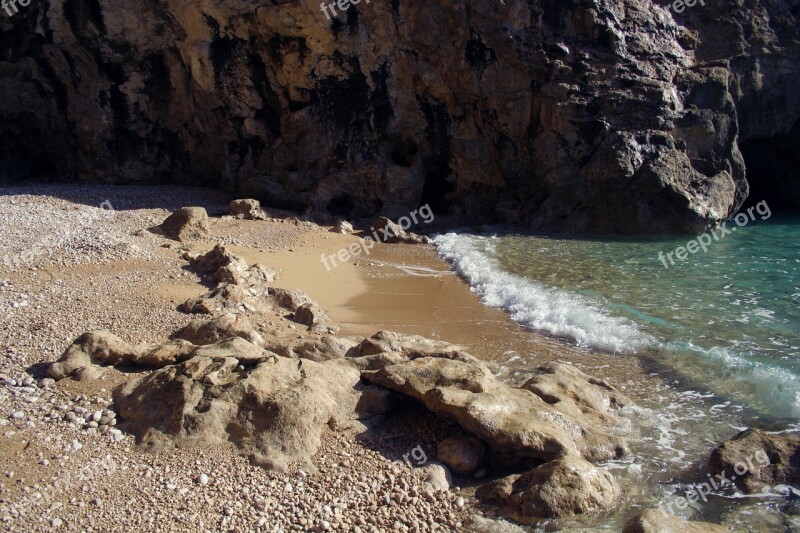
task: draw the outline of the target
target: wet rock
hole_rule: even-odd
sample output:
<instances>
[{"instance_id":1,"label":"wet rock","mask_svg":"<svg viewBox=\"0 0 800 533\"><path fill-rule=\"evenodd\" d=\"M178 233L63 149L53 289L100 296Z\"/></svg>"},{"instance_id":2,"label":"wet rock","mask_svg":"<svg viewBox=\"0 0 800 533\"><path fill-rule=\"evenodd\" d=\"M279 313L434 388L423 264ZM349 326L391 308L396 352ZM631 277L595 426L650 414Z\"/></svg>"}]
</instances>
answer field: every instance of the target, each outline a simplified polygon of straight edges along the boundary
<instances>
[{"instance_id":1,"label":"wet rock","mask_svg":"<svg viewBox=\"0 0 800 533\"><path fill-rule=\"evenodd\" d=\"M591 419L592 424L600 426L604 425L610 429L618 427L623 423L616 414L620 409L633 404L630 400L607 382L587 375L571 364L552 362L537 368L538 375L527 381L521 388L531 391L543 400L568 416L575 418Z\"/></svg>"},{"instance_id":2,"label":"wet rock","mask_svg":"<svg viewBox=\"0 0 800 533\"><path fill-rule=\"evenodd\" d=\"M114 391L114 399L126 429L135 435L138 443L151 447L197 444L206 447L215 443L232 442L254 462L268 468L285 471L291 461L311 465L311 459L319 446L322 432L332 427L347 427L354 414L359 395L354 389L359 379L357 370L306 361L299 365L297 360L274 357L241 370L240 363L247 354L242 352L241 346L231 346L216 359L199 355L178 365L168 367L123 385Z\"/></svg>"},{"instance_id":3,"label":"wet rock","mask_svg":"<svg viewBox=\"0 0 800 533\"><path fill-rule=\"evenodd\" d=\"M211 344L234 337L242 338L257 346L263 347L265 343L264 339L256 330L247 317L239 314L227 313L217 318L205 321L197 320L192 322L174 334L175 338L186 340L195 345L204 345Z\"/></svg>"},{"instance_id":4,"label":"wet rock","mask_svg":"<svg viewBox=\"0 0 800 533\"><path fill-rule=\"evenodd\" d=\"M201 207L184 207L177 210L162 223L161 227L165 234L171 239L183 242L205 238L209 236L209 225L207 211Z\"/></svg>"},{"instance_id":5,"label":"wet rock","mask_svg":"<svg viewBox=\"0 0 800 533\"><path fill-rule=\"evenodd\" d=\"M567 457L551 461L521 475L512 475L495 481L480 488L476 495L481 501L501 505L506 515L523 520L541 518L562 518L580 515L592 515L607 511L613 508L620 494L620 490L613 476L607 471L597 468L585 460L575 457Z\"/></svg>"},{"instance_id":6,"label":"wet rock","mask_svg":"<svg viewBox=\"0 0 800 533\"><path fill-rule=\"evenodd\" d=\"M238 200L233 200L229 205L230 211L233 216L240 219L253 220L265 220L270 217L262 210L259 200L249 199L240 199Z\"/></svg>"},{"instance_id":7,"label":"wet rock","mask_svg":"<svg viewBox=\"0 0 800 533\"><path fill-rule=\"evenodd\" d=\"M761 492L764 487L781 484L789 484L796 485L800 483L800 434L772 434L756 429L748 429L738 434L712 451L709 461L709 472L713 475L724 474L726 479L731 479L744 492L750 494Z\"/></svg>"},{"instance_id":8,"label":"wet rock","mask_svg":"<svg viewBox=\"0 0 800 533\"><path fill-rule=\"evenodd\" d=\"M465 436L452 436L438 443L437 448L437 459L441 462L448 466L451 471L460 476L470 476L481 467L486 453L486 446L479 440L473 437Z\"/></svg>"},{"instance_id":9,"label":"wet rock","mask_svg":"<svg viewBox=\"0 0 800 533\"><path fill-rule=\"evenodd\" d=\"M706 522L688 521L667 513L659 509L652 509L637 514L630 518L626 523L621 533L728 533L730 530L724 527L714 524Z\"/></svg>"}]
</instances>

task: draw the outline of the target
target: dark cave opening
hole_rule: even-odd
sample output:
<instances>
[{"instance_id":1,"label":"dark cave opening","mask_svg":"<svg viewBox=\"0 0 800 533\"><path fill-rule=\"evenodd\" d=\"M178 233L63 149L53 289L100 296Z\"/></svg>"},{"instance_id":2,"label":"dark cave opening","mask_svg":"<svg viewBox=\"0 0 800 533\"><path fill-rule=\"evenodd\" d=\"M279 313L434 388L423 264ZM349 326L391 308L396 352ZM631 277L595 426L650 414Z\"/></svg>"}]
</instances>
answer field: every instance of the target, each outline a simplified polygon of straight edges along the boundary
<instances>
[{"instance_id":1,"label":"dark cave opening","mask_svg":"<svg viewBox=\"0 0 800 533\"><path fill-rule=\"evenodd\" d=\"M743 206L744 210L764 200L774 209L800 211L800 119L798 119L788 133L782 133L769 137L754 138L741 142L739 146L744 158L747 171L747 179L750 189L750 193Z\"/></svg>"}]
</instances>

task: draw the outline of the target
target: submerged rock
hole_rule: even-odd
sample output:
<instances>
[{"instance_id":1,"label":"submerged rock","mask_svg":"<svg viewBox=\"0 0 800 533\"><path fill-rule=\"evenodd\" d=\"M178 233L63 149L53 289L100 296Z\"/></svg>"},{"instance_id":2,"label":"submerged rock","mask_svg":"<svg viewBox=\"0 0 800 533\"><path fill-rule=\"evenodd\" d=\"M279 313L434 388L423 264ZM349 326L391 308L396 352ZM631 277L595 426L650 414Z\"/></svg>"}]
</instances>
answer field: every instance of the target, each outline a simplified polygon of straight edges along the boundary
<instances>
[{"instance_id":1,"label":"submerged rock","mask_svg":"<svg viewBox=\"0 0 800 533\"><path fill-rule=\"evenodd\" d=\"M184 207L177 210L162 223L161 227L165 234L171 239L183 242L204 238L209 236L209 228L208 215L205 209L201 207Z\"/></svg>"},{"instance_id":2,"label":"submerged rock","mask_svg":"<svg viewBox=\"0 0 800 533\"><path fill-rule=\"evenodd\" d=\"M652 509L637 514L630 518L626 523L621 533L729 533L730 529L708 522L688 521L667 513L659 509Z\"/></svg>"},{"instance_id":3,"label":"submerged rock","mask_svg":"<svg viewBox=\"0 0 800 533\"><path fill-rule=\"evenodd\" d=\"M620 490L616 481L610 473L594 466L585 460L575 457L567 457L551 461L521 475L512 475L495 481L480 488L475 495L482 501L501 505L510 516L524 520L540 518L564 518L579 515L592 515L607 511L613 508L619 498Z\"/></svg>"},{"instance_id":4,"label":"submerged rock","mask_svg":"<svg viewBox=\"0 0 800 533\"><path fill-rule=\"evenodd\" d=\"M800 434L772 434L756 429L749 429L739 433L731 439L721 444L712 452L709 461L709 472L715 476L721 473L727 479L732 480L740 490L748 494L761 492L764 487L782 484L800 485Z\"/></svg>"}]
</instances>

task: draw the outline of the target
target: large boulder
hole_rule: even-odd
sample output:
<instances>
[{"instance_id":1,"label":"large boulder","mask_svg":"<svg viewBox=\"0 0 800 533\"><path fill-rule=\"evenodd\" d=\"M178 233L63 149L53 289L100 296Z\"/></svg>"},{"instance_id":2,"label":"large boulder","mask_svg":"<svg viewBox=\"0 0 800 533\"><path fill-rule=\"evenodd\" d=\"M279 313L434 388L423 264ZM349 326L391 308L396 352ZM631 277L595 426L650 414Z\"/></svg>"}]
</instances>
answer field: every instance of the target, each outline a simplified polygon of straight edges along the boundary
<instances>
[{"instance_id":1,"label":"large boulder","mask_svg":"<svg viewBox=\"0 0 800 533\"><path fill-rule=\"evenodd\" d=\"M161 227L165 234L172 239L183 242L205 238L209 236L209 228L208 215L205 209L201 207L184 207L179 209L172 214L162 223Z\"/></svg>"},{"instance_id":2,"label":"large boulder","mask_svg":"<svg viewBox=\"0 0 800 533\"><path fill-rule=\"evenodd\" d=\"M800 485L800 434L772 434L756 429L749 429L741 432L712 451L709 461L709 472L715 476L720 474L734 483L744 492L750 494L760 492L767 486L782 484Z\"/></svg>"},{"instance_id":3,"label":"large boulder","mask_svg":"<svg viewBox=\"0 0 800 533\"><path fill-rule=\"evenodd\" d=\"M332 427L347 428L354 421L358 395L356 389L359 379L358 372L343 366L329 366L309 361L301 362L279 356L253 361L242 344L247 342L237 338L238 343L216 351L220 357L214 358L200 354L178 365L167 367L121 386L114 393L114 399L123 423L122 427L136 435L137 443L150 447L181 445L199 445L206 447L219 443L232 442L255 463L273 469L284 471L293 461L313 468L312 459L320 444L322 433Z\"/></svg>"},{"instance_id":4,"label":"large boulder","mask_svg":"<svg viewBox=\"0 0 800 533\"><path fill-rule=\"evenodd\" d=\"M230 338L237 337L244 339L257 346L265 346L265 340L245 315L228 313L211 320L194 320L173 335L174 338L183 339L197 345L213 344Z\"/></svg>"},{"instance_id":5,"label":"large boulder","mask_svg":"<svg viewBox=\"0 0 800 533\"><path fill-rule=\"evenodd\" d=\"M187 359L195 347L187 341L175 340L159 345L143 344L132 345L110 332L101 330L84 333L73 342L56 362L49 366L48 375L54 379L59 380L69 377L82 381L96 379L102 375L102 367L132 365L158 368Z\"/></svg>"},{"instance_id":6,"label":"large boulder","mask_svg":"<svg viewBox=\"0 0 800 533\"><path fill-rule=\"evenodd\" d=\"M563 518L581 515L592 515L608 511L614 507L620 494L619 486L611 474L582 459L575 457L564 457L544 464L523 474L512 475L495 481L480 488L475 495L482 501L502 506L505 514L524 520L542 518Z\"/></svg>"},{"instance_id":7,"label":"large boulder","mask_svg":"<svg viewBox=\"0 0 800 533\"><path fill-rule=\"evenodd\" d=\"M365 381L396 391L421 402L432 412L456 421L461 427L486 443L492 451L493 466L520 464L534 466L542 462L573 455L596 461L619 457L628 451L622 438L609 432L605 426L597 426L592 419L560 411L557 405L551 405L529 390L511 387L497 380L483 363L463 352L456 352L447 357L421 357L411 360L405 360L374 370L364 370L361 374Z\"/></svg>"},{"instance_id":8,"label":"large boulder","mask_svg":"<svg viewBox=\"0 0 800 533\"><path fill-rule=\"evenodd\" d=\"M688 521L667 513L659 509L651 509L637 514L631 517L626 523L621 533L729 533L729 529L718 525L706 522Z\"/></svg>"},{"instance_id":9,"label":"large boulder","mask_svg":"<svg viewBox=\"0 0 800 533\"><path fill-rule=\"evenodd\" d=\"M238 199L230 202L229 206L231 214L238 219L255 220L267 220L269 217L263 210L258 200L252 199Z\"/></svg>"}]
</instances>

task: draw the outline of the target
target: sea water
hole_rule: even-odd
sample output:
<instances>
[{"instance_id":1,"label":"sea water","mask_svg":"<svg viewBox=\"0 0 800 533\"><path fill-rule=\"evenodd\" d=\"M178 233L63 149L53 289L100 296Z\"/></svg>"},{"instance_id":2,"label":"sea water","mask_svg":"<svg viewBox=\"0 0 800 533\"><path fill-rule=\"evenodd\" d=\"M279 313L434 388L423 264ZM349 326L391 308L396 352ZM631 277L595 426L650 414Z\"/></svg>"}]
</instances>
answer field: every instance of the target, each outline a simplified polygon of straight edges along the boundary
<instances>
[{"instance_id":1,"label":"sea water","mask_svg":"<svg viewBox=\"0 0 800 533\"><path fill-rule=\"evenodd\" d=\"M767 220L754 220L672 265L659 259L689 241L692 237L601 238L521 234L499 228L489 228L481 233L455 232L436 236L437 249L487 305L503 308L521 325L576 346L621 358L642 357L653 363L649 366L665 376L663 390L649 391L655 402L634 414L639 429L632 456L618 463L606 465L621 481L631 508L666 504L694 482L705 480L707 456L715 444L756 423L775 430L797 428L800 408L800 216L775 213ZM720 493L713 504L681 514L715 520L739 501ZM741 525L742 516L769 517L781 507L772 500L758 500L748 514L737 513L731 522L743 530L753 529ZM606 524L612 530L620 524Z\"/></svg>"}]
</instances>

